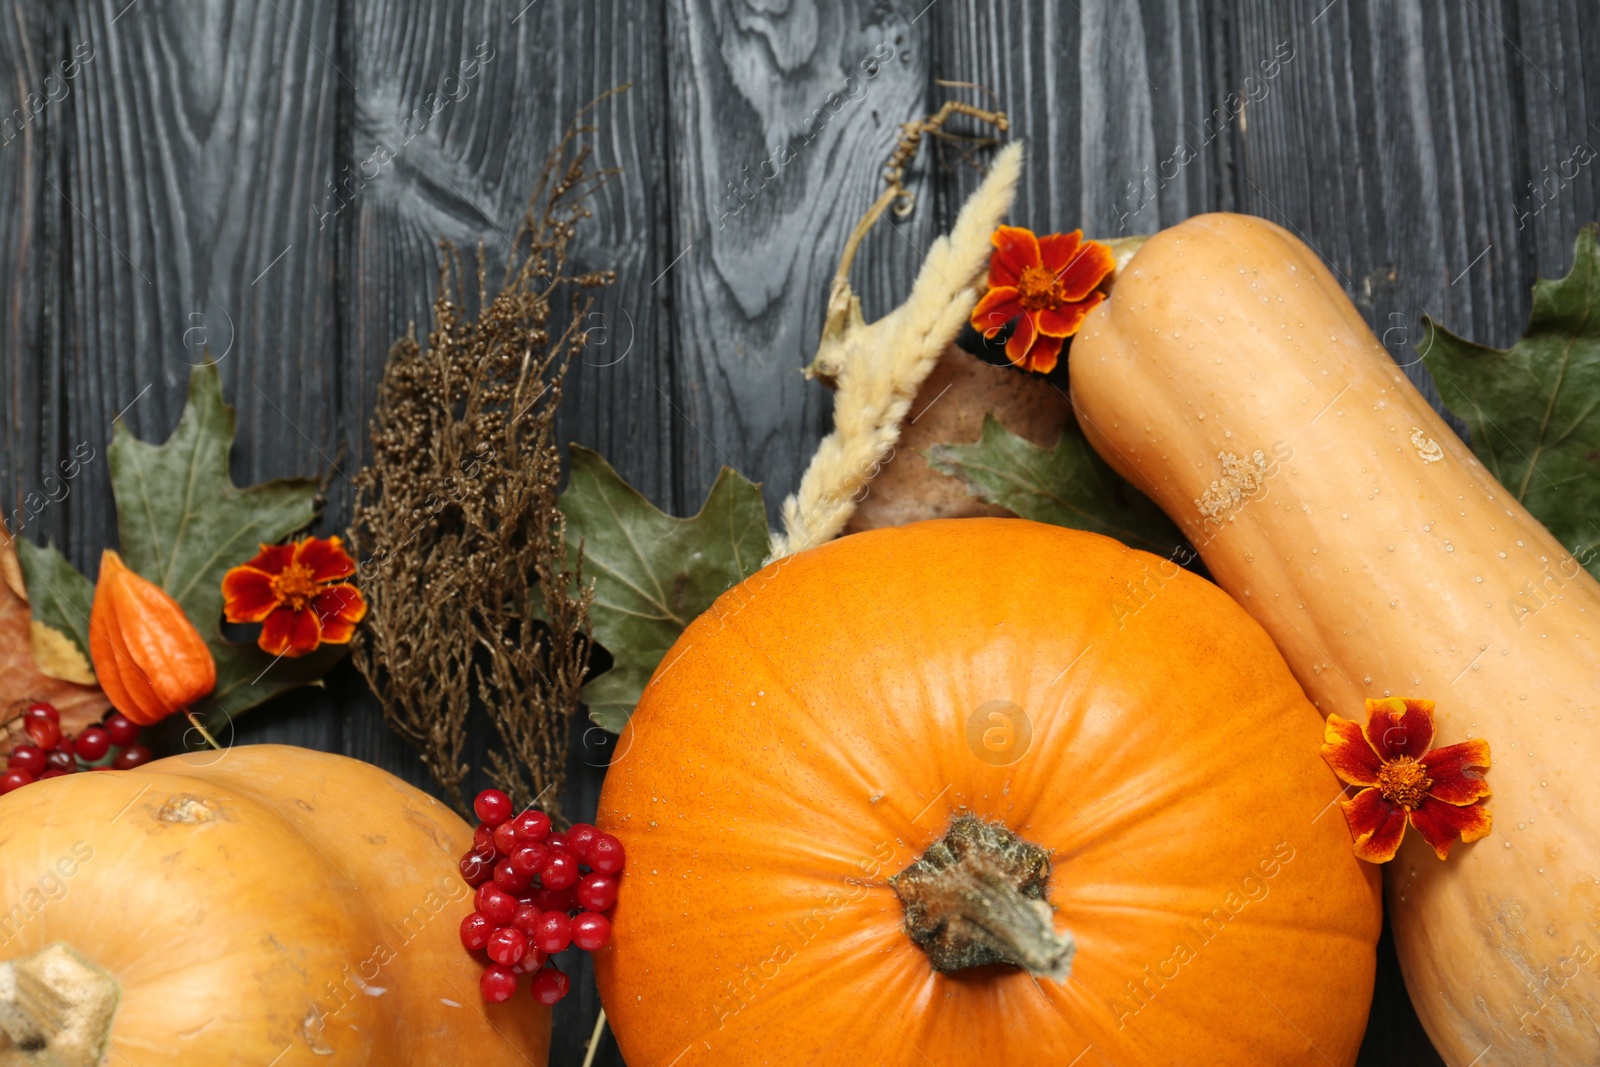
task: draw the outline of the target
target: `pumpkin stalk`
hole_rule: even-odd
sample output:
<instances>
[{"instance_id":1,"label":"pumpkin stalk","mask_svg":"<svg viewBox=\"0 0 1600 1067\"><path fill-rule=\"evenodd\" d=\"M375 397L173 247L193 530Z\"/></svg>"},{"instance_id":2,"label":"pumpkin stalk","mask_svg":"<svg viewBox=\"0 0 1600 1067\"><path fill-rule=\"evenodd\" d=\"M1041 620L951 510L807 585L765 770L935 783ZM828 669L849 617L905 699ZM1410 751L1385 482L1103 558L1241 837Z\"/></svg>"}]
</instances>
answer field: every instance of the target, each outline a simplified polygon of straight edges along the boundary
<instances>
[{"instance_id":1,"label":"pumpkin stalk","mask_svg":"<svg viewBox=\"0 0 1600 1067\"><path fill-rule=\"evenodd\" d=\"M1076 944L1069 931L1056 931L1047 893L1051 865L1049 851L1021 838L999 824L962 814L953 820L948 831L917 860L889 881L905 907L905 932L927 955L934 968L944 974L997 963L1014 965L1036 976L1064 982L1069 975Z\"/></svg>"},{"instance_id":2,"label":"pumpkin stalk","mask_svg":"<svg viewBox=\"0 0 1600 1067\"><path fill-rule=\"evenodd\" d=\"M69 947L58 942L25 957L0 963L0 1067L43 1065L51 1067L92 1067L102 1062L109 1029L120 995L116 982L108 973L85 960Z\"/></svg>"}]
</instances>

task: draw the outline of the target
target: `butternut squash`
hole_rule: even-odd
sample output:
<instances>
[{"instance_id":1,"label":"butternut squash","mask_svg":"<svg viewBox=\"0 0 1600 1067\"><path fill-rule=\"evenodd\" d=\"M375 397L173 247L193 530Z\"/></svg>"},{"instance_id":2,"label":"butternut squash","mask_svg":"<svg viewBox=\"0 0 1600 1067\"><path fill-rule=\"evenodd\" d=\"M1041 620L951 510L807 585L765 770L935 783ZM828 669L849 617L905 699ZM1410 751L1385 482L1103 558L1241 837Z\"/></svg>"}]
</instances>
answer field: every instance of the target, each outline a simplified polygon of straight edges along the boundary
<instances>
[{"instance_id":1,"label":"butternut squash","mask_svg":"<svg viewBox=\"0 0 1600 1067\"><path fill-rule=\"evenodd\" d=\"M1437 700L1438 745L1483 736L1493 750L1490 836L1439 860L1414 831L1386 870L1387 895L1399 956L1414 1005L1436 1047L1452 1065L1600 1063L1600 751L1600 631L1600 585L1479 463L1395 365L1320 259L1291 233L1261 219L1215 214L1193 218L1150 239L1119 275L1112 297L1092 313L1071 349L1071 398L1087 435L1107 461L1157 501L1193 540L1215 579L1268 629L1319 710L1360 720L1363 698L1400 694Z\"/></svg>"}]
</instances>

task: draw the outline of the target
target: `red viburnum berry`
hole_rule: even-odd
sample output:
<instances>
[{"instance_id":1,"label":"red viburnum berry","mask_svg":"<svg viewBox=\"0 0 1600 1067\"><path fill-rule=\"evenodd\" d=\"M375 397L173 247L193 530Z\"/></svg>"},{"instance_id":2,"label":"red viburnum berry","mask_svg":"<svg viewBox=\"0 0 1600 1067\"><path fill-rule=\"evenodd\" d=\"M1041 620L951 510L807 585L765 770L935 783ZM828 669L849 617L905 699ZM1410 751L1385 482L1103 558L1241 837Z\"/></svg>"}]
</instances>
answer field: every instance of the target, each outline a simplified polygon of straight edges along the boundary
<instances>
[{"instance_id":1,"label":"red viburnum berry","mask_svg":"<svg viewBox=\"0 0 1600 1067\"><path fill-rule=\"evenodd\" d=\"M75 755L86 762L95 762L103 758L111 748L110 734L103 727L89 726L77 735L74 742Z\"/></svg>"},{"instance_id":2,"label":"red viburnum berry","mask_svg":"<svg viewBox=\"0 0 1600 1067\"><path fill-rule=\"evenodd\" d=\"M576 884L580 874L578 860L565 850L552 852L546 859L544 866L540 869L540 881L545 888L559 890L566 889Z\"/></svg>"},{"instance_id":3,"label":"red viburnum berry","mask_svg":"<svg viewBox=\"0 0 1600 1067\"><path fill-rule=\"evenodd\" d=\"M58 722L42 716L34 716L30 714L24 720L24 729L36 745L47 751L54 750L60 742L62 735Z\"/></svg>"},{"instance_id":4,"label":"red viburnum berry","mask_svg":"<svg viewBox=\"0 0 1600 1067\"><path fill-rule=\"evenodd\" d=\"M574 823L566 833L569 850L583 863L587 863L588 847L598 832L594 826L586 823Z\"/></svg>"},{"instance_id":5,"label":"red viburnum berry","mask_svg":"<svg viewBox=\"0 0 1600 1067\"><path fill-rule=\"evenodd\" d=\"M540 970L548 960L548 954L539 949L530 939L523 957L512 969L517 973L534 973Z\"/></svg>"},{"instance_id":6,"label":"red viburnum berry","mask_svg":"<svg viewBox=\"0 0 1600 1067\"><path fill-rule=\"evenodd\" d=\"M625 863L625 852L622 842L613 835L602 832L596 835L589 845L588 856L588 864L594 871L606 874L616 874L623 870Z\"/></svg>"},{"instance_id":7,"label":"red viburnum berry","mask_svg":"<svg viewBox=\"0 0 1600 1067\"><path fill-rule=\"evenodd\" d=\"M511 920L511 925L522 932L530 938L536 933L538 921L543 913L533 903L520 903Z\"/></svg>"},{"instance_id":8,"label":"red viburnum berry","mask_svg":"<svg viewBox=\"0 0 1600 1067\"><path fill-rule=\"evenodd\" d=\"M59 725L59 715L57 709L46 701L35 701L28 704L24 711L24 720L39 719L44 719Z\"/></svg>"},{"instance_id":9,"label":"red viburnum berry","mask_svg":"<svg viewBox=\"0 0 1600 1067\"><path fill-rule=\"evenodd\" d=\"M606 946L611 937L611 923L605 916L591 911L584 911L570 922L572 943L587 952L595 952Z\"/></svg>"},{"instance_id":10,"label":"red viburnum berry","mask_svg":"<svg viewBox=\"0 0 1600 1067\"><path fill-rule=\"evenodd\" d=\"M513 825L509 823L503 823L496 826L493 832L493 844L498 855L502 857L508 857L519 844L515 836Z\"/></svg>"},{"instance_id":11,"label":"red viburnum berry","mask_svg":"<svg viewBox=\"0 0 1600 1067\"><path fill-rule=\"evenodd\" d=\"M488 917L497 927L508 924L514 915L518 906L518 900L494 882L485 882L477 891L475 900L476 910Z\"/></svg>"},{"instance_id":12,"label":"red viburnum berry","mask_svg":"<svg viewBox=\"0 0 1600 1067\"><path fill-rule=\"evenodd\" d=\"M518 964L525 954L527 946L526 936L519 930L511 926L506 926L495 930L488 939L487 951L490 958L496 962L509 967Z\"/></svg>"},{"instance_id":13,"label":"red viburnum berry","mask_svg":"<svg viewBox=\"0 0 1600 1067\"><path fill-rule=\"evenodd\" d=\"M535 1000L546 1006L552 1006L565 997L570 989L570 980L565 974L553 967L547 967L535 975L530 989Z\"/></svg>"},{"instance_id":14,"label":"red viburnum berry","mask_svg":"<svg viewBox=\"0 0 1600 1067\"><path fill-rule=\"evenodd\" d=\"M47 768L46 753L36 745L24 744L15 747L7 760L7 770L24 772L31 776L36 776Z\"/></svg>"},{"instance_id":15,"label":"red viburnum berry","mask_svg":"<svg viewBox=\"0 0 1600 1067\"><path fill-rule=\"evenodd\" d=\"M513 821L516 838L525 842L536 842L545 840L551 829L550 820L546 814L536 809L530 809L517 816Z\"/></svg>"},{"instance_id":16,"label":"red viburnum berry","mask_svg":"<svg viewBox=\"0 0 1600 1067\"><path fill-rule=\"evenodd\" d=\"M557 890L543 887L533 898L533 903L543 912L558 912L564 914L574 909L577 905L571 889Z\"/></svg>"},{"instance_id":17,"label":"red viburnum berry","mask_svg":"<svg viewBox=\"0 0 1600 1067\"><path fill-rule=\"evenodd\" d=\"M619 886L618 876L592 872L583 877L576 888L575 894L578 904L589 911L600 912L609 910L615 903Z\"/></svg>"},{"instance_id":18,"label":"red viburnum berry","mask_svg":"<svg viewBox=\"0 0 1600 1067\"><path fill-rule=\"evenodd\" d=\"M547 849L538 844L519 844L509 857L509 863L515 871L531 880L535 876L540 873L548 857Z\"/></svg>"},{"instance_id":19,"label":"red viburnum berry","mask_svg":"<svg viewBox=\"0 0 1600 1067\"><path fill-rule=\"evenodd\" d=\"M36 781L36 777L27 771L12 769L0 777L0 795L4 795L21 788Z\"/></svg>"},{"instance_id":20,"label":"red viburnum berry","mask_svg":"<svg viewBox=\"0 0 1600 1067\"><path fill-rule=\"evenodd\" d=\"M541 916L536 926L534 941L542 951L553 954L566 950L571 942L570 922L566 914L558 912L547 912Z\"/></svg>"},{"instance_id":21,"label":"red viburnum berry","mask_svg":"<svg viewBox=\"0 0 1600 1067\"><path fill-rule=\"evenodd\" d=\"M492 848L485 852L474 849L464 854L460 860L459 867L463 879L469 886L477 888L492 878L494 867Z\"/></svg>"},{"instance_id":22,"label":"red viburnum berry","mask_svg":"<svg viewBox=\"0 0 1600 1067\"><path fill-rule=\"evenodd\" d=\"M521 894L531 886L532 877L521 873L516 870L509 859L501 859L494 868L494 879L496 884L514 896Z\"/></svg>"},{"instance_id":23,"label":"red viburnum berry","mask_svg":"<svg viewBox=\"0 0 1600 1067\"><path fill-rule=\"evenodd\" d=\"M503 792L497 789L488 789L481 792L477 797L474 804L474 811L485 824L497 827L512 817L513 807L509 797Z\"/></svg>"},{"instance_id":24,"label":"red viburnum berry","mask_svg":"<svg viewBox=\"0 0 1600 1067\"><path fill-rule=\"evenodd\" d=\"M507 967L494 964L486 968L480 980L480 989L485 1000L494 1003L500 1003L510 999L516 990L518 976Z\"/></svg>"},{"instance_id":25,"label":"red viburnum berry","mask_svg":"<svg viewBox=\"0 0 1600 1067\"><path fill-rule=\"evenodd\" d=\"M138 743L141 728L130 720L120 712L113 711L106 717L104 725L113 745L120 748L125 748Z\"/></svg>"},{"instance_id":26,"label":"red viburnum berry","mask_svg":"<svg viewBox=\"0 0 1600 1067\"><path fill-rule=\"evenodd\" d=\"M470 951L479 951L487 947L490 937L496 929L492 921L480 912L473 912L466 916L461 922L460 933L462 944Z\"/></svg>"},{"instance_id":27,"label":"red viburnum berry","mask_svg":"<svg viewBox=\"0 0 1600 1067\"><path fill-rule=\"evenodd\" d=\"M151 750L143 745L134 745L124 749L114 758L112 766L119 770L131 770L147 764L152 758Z\"/></svg>"}]
</instances>

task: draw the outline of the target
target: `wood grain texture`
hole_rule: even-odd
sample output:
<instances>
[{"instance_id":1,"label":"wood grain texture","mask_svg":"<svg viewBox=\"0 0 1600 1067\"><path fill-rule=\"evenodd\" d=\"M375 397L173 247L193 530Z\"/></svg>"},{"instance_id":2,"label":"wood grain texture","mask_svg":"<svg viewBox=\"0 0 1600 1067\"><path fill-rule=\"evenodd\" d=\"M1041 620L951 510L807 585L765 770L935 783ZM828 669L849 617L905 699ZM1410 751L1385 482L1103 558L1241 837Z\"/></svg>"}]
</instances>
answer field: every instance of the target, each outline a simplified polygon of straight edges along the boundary
<instances>
[{"instance_id":1,"label":"wood grain texture","mask_svg":"<svg viewBox=\"0 0 1600 1067\"><path fill-rule=\"evenodd\" d=\"M103 448L117 411L141 437L164 437L181 409L187 366L209 345L240 417L236 480L328 471L331 485L321 533L344 528L384 355L412 319L426 329L441 236L499 260L547 151L577 107L625 81L634 87L596 109L598 162L625 170L601 195L577 251L578 266L619 270L588 321L593 347L572 376L560 432L600 450L648 497L680 514L696 508L722 464L763 480L770 509L792 489L831 416L828 392L800 376L819 335L823 302L844 236L881 187L879 169L904 123L953 96L1006 110L1031 154L1013 220L1043 230L1083 227L1096 236L1151 231L1203 210L1245 210L1287 225L1325 256L1392 355L1434 397L1416 354L1424 312L1480 342L1508 344L1526 323L1532 279L1566 271L1575 230L1600 212L1600 161L1573 163L1600 146L1600 17L1591 0L1060 0L466 0L200 0L184 5L75 0L52 6L0 0L0 389L0 503L54 492L24 532L58 540L81 566L116 539ZM910 168L917 209L874 230L853 273L870 318L901 300L930 238L949 224L979 175L950 145L932 145ZM277 740L350 753L426 785L414 755L385 729L359 677L341 667L323 691L286 697L239 724L238 741ZM1363 1065L1434 1064L1386 942ZM558 1010L554 1063L579 1063L597 1008L584 961L574 960L575 994ZM575 722L568 812L591 813L611 746ZM83 440L99 451L64 495L43 479ZM990 91L935 85L939 78L979 83ZM620 1064L609 1038L596 1062Z\"/></svg>"},{"instance_id":2,"label":"wood grain texture","mask_svg":"<svg viewBox=\"0 0 1600 1067\"><path fill-rule=\"evenodd\" d=\"M0 519L10 533L38 540L62 540L65 527L64 501L74 488L55 467L71 450L63 447L63 381L47 372L44 354L54 341L47 332L59 307L60 287L53 273L60 263L50 229L58 222L50 211L55 202L44 182L51 176L46 125L59 119L62 101L74 85L55 66L61 27L37 5L16 0L0 9L0 203L0 290L0 369L0 442Z\"/></svg>"},{"instance_id":3,"label":"wood grain texture","mask_svg":"<svg viewBox=\"0 0 1600 1067\"><path fill-rule=\"evenodd\" d=\"M670 0L668 25L674 216L674 264L658 285L671 285L675 328L675 441L681 492L696 507L722 465L763 482L771 514L794 487L832 412L826 391L800 376L820 337L823 305L844 239L881 190L879 171L900 135L899 125L924 114L928 69L923 27L914 24L918 3L855 4L834 0L801 0L783 5L744 0ZM933 212L924 210L877 228L859 255L852 280L870 320L903 299L932 232ZM909 186L921 193L926 175L913 174Z\"/></svg>"}]
</instances>

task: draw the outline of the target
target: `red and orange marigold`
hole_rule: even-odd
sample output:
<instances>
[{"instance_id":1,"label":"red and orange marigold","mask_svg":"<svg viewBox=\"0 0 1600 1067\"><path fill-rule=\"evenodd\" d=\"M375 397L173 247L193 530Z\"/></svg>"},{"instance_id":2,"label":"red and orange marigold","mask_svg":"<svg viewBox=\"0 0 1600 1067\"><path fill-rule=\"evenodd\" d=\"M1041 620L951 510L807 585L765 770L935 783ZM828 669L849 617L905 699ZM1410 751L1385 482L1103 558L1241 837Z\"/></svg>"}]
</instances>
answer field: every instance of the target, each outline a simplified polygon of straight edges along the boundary
<instances>
[{"instance_id":1,"label":"red and orange marigold","mask_svg":"<svg viewBox=\"0 0 1600 1067\"><path fill-rule=\"evenodd\" d=\"M296 657L313 651L322 644L345 644L351 640L356 625L365 617L368 607L358 588L342 580L353 576L357 566L343 548L341 539L336 536L327 539L309 538L285 545L263 545L253 559L226 572L222 583L225 617L230 622L264 624L257 645L270 655Z\"/></svg>"},{"instance_id":2,"label":"red and orange marigold","mask_svg":"<svg viewBox=\"0 0 1600 1067\"><path fill-rule=\"evenodd\" d=\"M972 311L970 325L991 339L1010 321L1017 323L1005 346L1009 361L1026 370L1047 373L1056 367L1064 340L1077 332L1087 314L1106 297L1098 287L1116 265L1110 247L1092 240L1082 240L1082 230L1039 237L1026 228L1000 226L991 237L996 249L991 255L987 291Z\"/></svg>"},{"instance_id":3,"label":"red and orange marigold","mask_svg":"<svg viewBox=\"0 0 1600 1067\"><path fill-rule=\"evenodd\" d=\"M1355 796L1340 802L1355 842L1355 855L1373 864L1394 859L1408 823L1419 831L1440 859L1446 859L1457 837L1466 843L1486 837L1491 829L1491 817L1482 802L1491 792L1481 773L1490 766L1489 744L1480 738L1429 751L1435 737L1434 701L1395 697L1365 700L1367 719L1364 726L1331 713L1326 720L1323 757L1342 780L1361 789Z\"/></svg>"}]
</instances>

